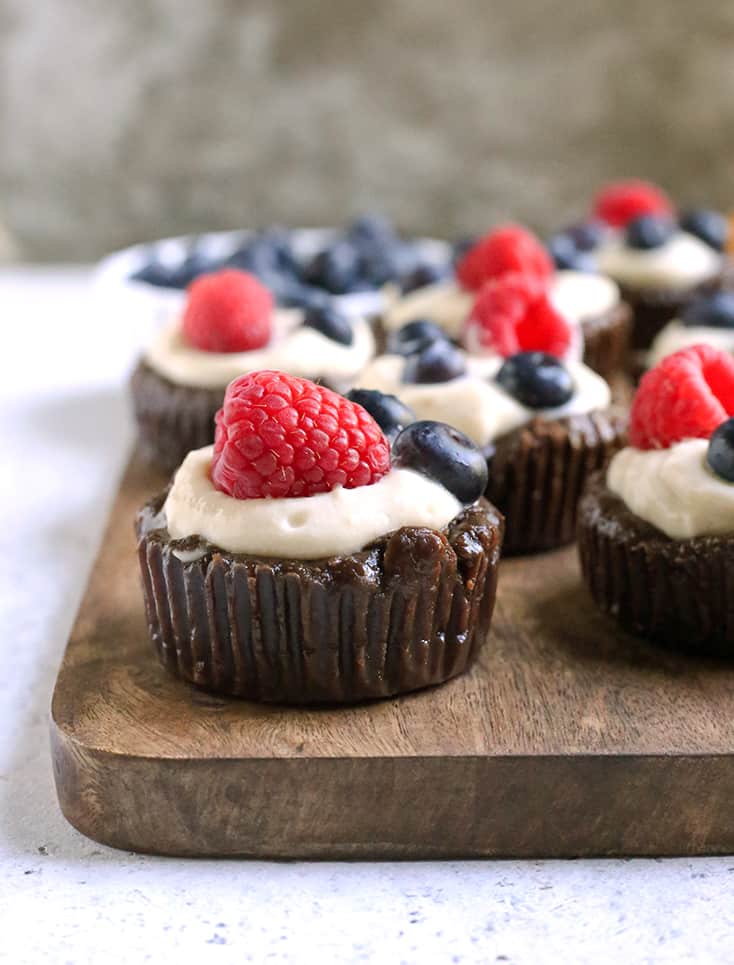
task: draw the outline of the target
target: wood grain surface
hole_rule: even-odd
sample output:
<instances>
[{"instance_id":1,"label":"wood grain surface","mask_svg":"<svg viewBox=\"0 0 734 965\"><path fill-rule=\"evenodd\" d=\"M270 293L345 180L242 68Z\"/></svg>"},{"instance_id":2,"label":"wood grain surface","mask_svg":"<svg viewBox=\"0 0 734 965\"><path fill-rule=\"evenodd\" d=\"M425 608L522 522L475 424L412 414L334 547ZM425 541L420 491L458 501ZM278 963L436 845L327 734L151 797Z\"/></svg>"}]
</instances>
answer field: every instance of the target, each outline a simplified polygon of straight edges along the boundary
<instances>
[{"instance_id":1,"label":"wood grain surface","mask_svg":"<svg viewBox=\"0 0 734 965\"><path fill-rule=\"evenodd\" d=\"M734 668L666 653L618 632L593 606L581 585L574 548L502 563L495 621L478 664L469 675L430 691L349 709L284 709L215 697L172 678L158 665L147 636L137 572L132 521L136 508L165 483L135 457L126 474L59 674L52 706L52 751L59 801L66 818L87 836L119 848L174 855L347 858L626 855L721 853L734 850L734 827L730 804L734 796Z\"/></svg>"}]
</instances>

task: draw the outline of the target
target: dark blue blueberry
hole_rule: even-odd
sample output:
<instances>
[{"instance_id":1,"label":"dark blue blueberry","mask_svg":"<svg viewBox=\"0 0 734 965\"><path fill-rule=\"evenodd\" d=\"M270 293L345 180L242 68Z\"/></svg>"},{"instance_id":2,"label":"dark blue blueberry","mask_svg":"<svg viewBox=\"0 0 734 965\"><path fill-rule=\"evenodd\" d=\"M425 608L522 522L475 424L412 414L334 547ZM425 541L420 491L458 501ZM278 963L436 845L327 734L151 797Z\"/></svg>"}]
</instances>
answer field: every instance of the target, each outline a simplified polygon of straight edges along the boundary
<instances>
[{"instance_id":1,"label":"dark blue blueberry","mask_svg":"<svg viewBox=\"0 0 734 965\"><path fill-rule=\"evenodd\" d=\"M700 326L727 329L734 328L734 292L726 291L719 291L711 294L699 296L690 302L682 314L681 320L685 326L690 327Z\"/></svg>"},{"instance_id":2,"label":"dark blue blueberry","mask_svg":"<svg viewBox=\"0 0 734 965\"><path fill-rule=\"evenodd\" d=\"M352 345L354 340L354 333L350 321L332 305L327 304L306 309L303 322L304 326L313 328L332 340L344 345Z\"/></svg>"},{"instance_id":3,"label":"dark blue blueberry","mask_svg":"<svg viewBox=\"0 0 734 965\"><path fill-rule=\"evenodd\" d=\"M409 425L401 431L393 443L392 452L392 462L394 466L414 470L438 482L451 492L462 504L469 505L481 497L486 489L488 477L487 462L479 448L462 432L444 423L431 421L419 421Z\"/></svg>"},{"instance_id":4,"label":"dark blue blueberry","mask_svg":"<svg viewBox=\"0 0 734 965\"><path fill-rule=\"evenodd\" d=\"M574 385L570 374L562 362L553 356L542 352L521 352L507 359L497 373L496 380L505 391L527 407L540 409L553 408L563 405L571 399L574 391Z\"/></svg>"},{"instance_id":5,"label":"dark blue blueberry","mask_svg":"<svg viewBox=\"0 0 734 965\"><path fill-rule=\"evenodd\" d=\"M377 390L363 389L352 389L346 397L362 406L376 421L390 442L393 442L398 433L407 425L415 421L415 415L412 410L394 395L383 393Z\"/></svg>"},{"instance_id":6,"label":"dark blue blueberry","mask_svg":"<svg viewBox=\"0 0 734 965\"><path fill-rule=\"evenodd\" d=\"M727 243L729 232L728 222L725 216L716 211L708 209L694 209L684 213L680 220L680 226L686 231L696 236L717 251L723 251Z\"/></svg>"},{"instance_id":7,"label":"dark blue blueberry","mask_svg":"<svg viewBox=\"0 0 734 965\"><path fill-rule=\"evenodd\" d=\"M354 290L355 284L359 279L360 273L359 255L354 246L346 241L338 241L317 253L306 267L303 278L308 282L326 289L333 294L344 294Z\"/></svg>"},{"instance_id":8,"label":"dark blue blueberry","mask_svg":"<svg viewBox=\"0 0 734 965\"><path fill-rule=\"evenodd\" d=\"M724 422L715 430L710 439L707 452L707 462L712 471L726 481L734 484L734 419L730 418Z\"/></svg>"},{"instance_id":9,"label":"dark blue blueberry","mask_svg":"<svg viewBox=\"0 0 734 965\"><path fill-rule=\"evenodd\" d=\"M171 271L171 286L179 288L185 288L199 275L217 270L221 265L221 259L214 259L194 247L187 255L180 265Z\"/></svg>"},{"instance_id":10,"label":"dark blue blueberry","mask_svg":"<svg viewBox=\"0 0 734 965\"><path fill-rule=\"evenodd\" d=\"M556 268L560 270L568 270L592 272L597 269L592 255L578 248L570 234L564 232L551 237L547 243L547 247Z\"/></svg>"},{"instance_id":11,"label":"dark blue blueberry","mask_svg":"<svg viewBox=\"0 0 734 965\"><path fill-rule=\"evenodd\" d=\"M443 383L459 377L466 373L466 364L464 356L459 349L446 339L441 339L431 343L420 352L409 356L406 360L401 378L404 383Z\"/></svg>"},{"instance_id":12,"label":"dark blue blueberry","mask_svg":"<svg viewBox=\"0 0 734 965\"><path fill-rule=\"evenodd\" d=\"M668 218L655 215L643 215L631 221L628 225L626 231L626 241L629 247L642 250L654 249L660 247L667 242L674 232L674 223Z\"/></svg>"},{"instance_id":13,"label":"dark blue blueberry","mask_svg":"<svg viewBox=\"0 0 734 965\"><path fill-rule=\"evenodd\" d=\"M260 244L269 246L271 251L270 256L275 267L280 271L295 278L300 278L301 267L293 247L291 235L288 230L279 226L273 226L264 230L259 237Z\"/></svg>"},{"instance_id":14,"label":"dark blue blueberry","mask_svg":"<svg viewBox=\"0 0 734 965\"><path fill-rule=\"evenodd\" d=\"M426 286L438 283L448 277L451 272L449 265L436 262L420 262L413 270L409 272L402 278L401 287L403 293L408 293Z\"/></svg>"},{"instance_id":15,"label":"dark blue blueberry","mask_svg":"<svg viewBox=\"0 0 734 965\"><path fill-rule=\"evenodd\" d=\"M285 307L301 308L305 310L327 306L331 301L331 296L321 289L301 283L293 279L288 279L288 282L280 282L278 293L278 303Z\"/></svg>"},{"instance_id":16,"label":"dark blue blueberry","mask_svg":"<svg viewBox=\"0 0 734 965\"><path fill-rule=\"evenodd\" d=\"M418 257L415 246L397 241L392 243L374 247L362 251L360 258L360 275L374 287L380 287L390 282L398 281L414 270Z\"/></svg>"},{"instance_id":17,"label":"dark blue blueberry","mask_svg":"<svg viewBox=\"0 0 734 965\"><path fill-rule=\"evenodd\" d=\"M390 333L387 338L386 349L388 353L408 356L420 352L433 342L440 341L447 341L447 336L439 326L427 319L416 319L406 324L396 331Z\"/></svg>"},{"instance_id":18,"label":"dark blue blueberry","mask_svg":"<svg viewBox=\"0 0 734 965\"><path fill-rule=\"evenodd\" d=\"M600 245L604 237L606 230L605 225L601 222L592 220L592 221L578 223L567 228L564 233L568 235L572 240L577 250L581 252L590 252Z\"/></svg>"},{"instance_id":19,"label":"dark blue blueberry","mask_svg":"<svg viewBox=\"0 0 734 965\"><path fill-rule=\"evenodd\" d=\"M393 240L396 236L394 227L389 219L382 215L376 213L360 215L348 226L345 233L347 238L357 245L379 243Z\"/></svg>"},{"instance_id":20,"label":"dark blue blueberry","mask_svg":"<svg viewBox=\"0 0 734 965\"><path fill-rule=\"evenodd\" d=\"M174 270L169 266L167 266L154 259L145 264L137 271L130 276L131 280L142 282L158 287L174 288L178 286L175 284Z\"/></svg>"}]
</instances>

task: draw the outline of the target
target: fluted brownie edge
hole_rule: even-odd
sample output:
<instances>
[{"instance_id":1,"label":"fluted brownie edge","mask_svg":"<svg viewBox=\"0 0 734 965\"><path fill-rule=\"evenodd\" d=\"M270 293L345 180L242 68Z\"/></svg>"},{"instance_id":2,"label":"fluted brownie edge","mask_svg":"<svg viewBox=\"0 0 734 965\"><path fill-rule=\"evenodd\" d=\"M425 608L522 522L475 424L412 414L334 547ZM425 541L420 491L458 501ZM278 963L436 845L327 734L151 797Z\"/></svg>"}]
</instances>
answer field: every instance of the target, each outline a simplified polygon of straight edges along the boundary
<instances>
[{"instance_id":1,"label":"fluted brownie edge","mask_svg":"<svg viewBox=\"0 0 734 965\"><path fill-rule=\"evenodd\" d=\"M632 326L632 312L625 302L621 301L606 313L581 323L584 342L583 363L606 379L626 370L629 364L630 339Z\"/></svg>"},{"instance_id":2,"label":"fluted brownie edge","mask_svg":"<svg viewBox=\"0 0 734 965\"><path fill-rule=\"evenodd\" d=\"M207 690L255 700L296 704L319 703L351 703L373 698L383 698L443 682L469 669L487 638L494 606L502 535L502 516L483 500L461 512L442 533L424 528L402 528L376 541L357 554L314 561L268 559L229 554L197 538L172 541L161 515L164 493L145 506L137 518L138 550L149 631L161 661L171 672Z\"/></svg>"},{"instance_id":3,"label":"fluted brownie edge","mask_svg":"<svg viewBox=\"0 0 734 965\"><path fill-rule=\"evenodd\" d=\"M734 657L734 610L731 605L734 594L734 536L710 536L679 540L672 539L628 509L625 503L607 488L603 472L591 478L579 506L578 547L583 578L597 606L612 617L626 630L648 638L671 649Z\"/></svg>"},{"instance_id":4,"label":"fluted brownie edge","mask_svg":"<svg viewBox=\"0 0 734 965\"><path fill-rule=\"evenodd\" d=\"M538 417L496 440L489 456L489 478L486 496L503 513L505 520L503 551L506 555L543 551L564 545L575 540L577 507L586 481L591 473L604 467L615 452L626 443L627 419L623 411L611 408L552 420Z\"/></svg>"}]
</instances>

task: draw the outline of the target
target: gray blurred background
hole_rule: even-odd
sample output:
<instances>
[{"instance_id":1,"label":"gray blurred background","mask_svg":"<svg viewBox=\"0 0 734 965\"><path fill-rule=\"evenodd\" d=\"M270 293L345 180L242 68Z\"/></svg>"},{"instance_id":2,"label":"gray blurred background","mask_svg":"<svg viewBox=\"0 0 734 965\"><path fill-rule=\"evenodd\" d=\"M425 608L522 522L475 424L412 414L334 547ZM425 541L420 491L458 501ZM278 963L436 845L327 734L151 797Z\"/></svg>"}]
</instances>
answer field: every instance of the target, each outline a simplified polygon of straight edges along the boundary
<instances>
[{"instance_id":1,"label":"gray blurred background","mask_svg":"<svg viewBox=\"0 0 734 965\"><path fill-rule=\"evenodd\" d=\"M111 248L167 234L265 223L324 224L373 207L390 214L407 230L453 236L510 215L545 229L578 213L599 181L619 175L642 175L659 181L682 200L734 208L734 4L729 0L647 0L643 3L584 0L510 2L499 0L253 0L0 0L0 218L24 259L92 260Z\"/></svg>"}]
</instances>

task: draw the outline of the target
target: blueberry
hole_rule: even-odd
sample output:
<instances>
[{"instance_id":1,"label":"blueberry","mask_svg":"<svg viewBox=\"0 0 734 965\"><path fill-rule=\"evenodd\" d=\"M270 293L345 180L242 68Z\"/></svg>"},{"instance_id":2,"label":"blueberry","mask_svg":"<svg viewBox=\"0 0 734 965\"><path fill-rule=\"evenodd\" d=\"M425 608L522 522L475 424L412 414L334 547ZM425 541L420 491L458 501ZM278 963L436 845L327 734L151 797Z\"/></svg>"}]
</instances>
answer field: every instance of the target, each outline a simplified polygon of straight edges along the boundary
<instances>
[{"instance_id":1,"label":"blueberry","mask_svg":"<svg viewBox=\"0 0 734 965\"><path fill-rule=\"evenodd\" d=\"M712 471L726 481L734 483L734 418L730 418L721 424L713 433L710 439L707 452L707 462Z\"/></svg>"},{"instance_id":2,"label":"blueberry","mask_svg":"<svg viewBox=\"0 0 734 965\"><path fill-rule=\"evenodd\" d=\"M734 328L734 292L726 291L720 291L707 295L702 295L691 301L684 311L681 319L684 325L688 327L700 326L727 329Z\"/></svg>"},{"instance_id":3,"label":"blueberry","mask_svg":"<svg viewBox=\"0 0 734 965\"><path fill-rule=\"evenodd\" d=\"M334 294L344 294L353 290L360 274L359 256L357 251L348 241L338 241L317 253L306 267L304 275L307 282L324 288Z\"/></svg>"},{"instance_id":4,"label":"blueberry","mask_svg":"<svg viewBox=\"0 0 734 965\"><path fill-rule=\"evenodd\" d=\"M583 222L573 225L566 229L565 233L571 238L577 250L581 252L590 252L600 245L604 237L606 229L602 222L591 220L593 221Z\"/></svg>"},{"instance_id":5,"label":"blueberry","mask_svg":"<svg viewBox=\"0 0 734 965\"><path fill-rule=\"evenodd\" d=\"M348 226L345 233L347 238L357 244L383 242L393 240L396 236L394 227L389 219L377 213L360 215Z\"/></svg>"},{"instance_id":6,"label":"blueberry","mask_svg":"<svg viewBox=\"0 0 734 965\"><path fill-rule=\"evenodd\" d=\"M457 239L452 246L453 252L453 262L454 264L461 260L466 253L475 245L478 239L478 236L473 235L469 236L463 236Z\"/></svg>"},{"instance_id":7,"label":"blueberry","mask_svg":"<svg viewBox=\"0 0 734 965\"><path fill-rule=\"evenodd\" d=\"M396 331L390 333L387 338L386 349L388 353L408 356L420 352L429 345L437 341L447 341L447 336L439 326L427 319L416 319L406 324Z\"/></svg>"},{"instance_id":8,"label":"blueberry","mask_svg":"<svg viewBox=\"0 0 734 965\"><path fill-rule=\"evenodd\" d=\"M360 255L360 273L372 286L378 288L390 282L397 281L414 270L417 262L417 254L414 246L397 241L364 250Z\"/></svg>"},{"instance_id":9,"label":"blueberry","mask_svg":"<svg viewBox=\"0 0 734 965\"><path fill-rule=\"evenodd\" d=\"M303 322L304 326L315 329L330 339L344 345L353 345L354 335L350 321L332 305L325 304L320 306L315 306L306 310Z\"/></svg>"},{"instance_id":10,"label":"blueberry","mask_svg":"<svg viewBox=\"0 0 734 965\"><path fill-rule=\"evenodd\" d=\"M394 395L383 393L377 390L363 389L352 389L346 397L362 406L375 420L383 431L390 442L394 441L399 432L407 425L415 421L415 415L413 411Z\"/></svg>"},{"instance_id":11,"label":"blueberry","mask_svg":"<svg viewBox=\"0 0 734 965\"><path fill-rule=\"evenodd\" d=\"M419 262L414 269L406 274L401 281L401 288L403 293L408 293L426 286L438 283L446 278L451 273L448 265L435 262Z\"/></svg>"},{"instance_id":12,"label":"blueberry","mask_svg":"<svg viewBox=\"0 0 734 965\"><path fill-rule=\"evenodd\" d=\"M553 356L542 352L521 352L507 359L497 373L496 380L505 391L527 407L536 409L553 408L565 404L573 395L574 385L570 374L562 362Z\"/></svg>"},{"instance_id":13,"label":"blueberry","mask_svg":"<svg viewBox=\"0 0 734 965\"><path fill-rule=\"evenodd\" d=\"M185 288L199 275L216 270L222 264L220 259L215 260L194 248L188 254L182 263L172 271L170 283L172 287Z\"/></svg>"},{"instance_id":14,"label":"blueberry","mask_svg":"<svg viewBox=\"0 0 734 965\"><path fill-rule=\"evenodd\" d=\"M569 233L563 232L550 237L547 247L556 268L560 270L568 270L593 272L595 268L595 262L589 253L578 248Z\"/></svg>"},{"instance_id":15,"label":"blueberry","mask_svg":"<svg viewBox=\"0 0 734 965\"><path fill-rule=\"evenodd\" d=\"M728 222L725 216L716 211L707 209L694 209L687 212L681 217L680 226L686 231L696 236L717 251L723 251L727 243L729 232Z\"/></svg>"},{"instance_id":16,"label":"blueberry","mask_svg":"<svg viewBox=\"0 0 734 965\"><path fill-rule=\"evenodd\" d=\"M674 224L669 218L652 215L643 215L631 221L628 225L626 231L626 241L629 247L643 250L659 248L672 236L674 229Z\"/></svg>"},{"instance_id":17,"label":"blueberry","mask_svg":"<svg viewBox=\"0 0 734 965\"><path fill-rule=\"evenodd\" d=\"M279 285L278 302L285 307L301 308L306 310L328 306L331 300L331 296L319 288L299 282L294 279L289 279Z\"/></svg>"},{"instance_id":18,"label":"blueberry","mask_svg":"<svg viewBox=\"0 0 734 965\"><path fill-rule=\"evenodd\" d=\"M449 381L466 374L466 364L464 356L459 349L446 339L441 339L431 343L421 351L408 357L403 370L402 381L406 383L441 383Z\"/></svg>"},{"instance_id":19,"label":"blueberry","mask_svg":"<svg viewBox=\"0 0 734 965\"><path fill-rule=\"evenodd\" d=\"M175 280L172 269L153 259L144 265L137 271L130 276L131 280L143 282L158 287L176 288Z\"/></svg>"},{"instance_id":20,"label":"blueberry","mask_svg":"<svg viewBox=\"0 0 734 965\"><path fill-rule=\"evenodd\" d=\"M487 462L479 448L462 432L444 423L431 421L419 421L409 425L401 431L393 443L392 452L392 462L395 467L414 470L438 482L448 490L464 505L471 504L482 496L487 486L488 474Z\"/></svg>"}]
</instances>

